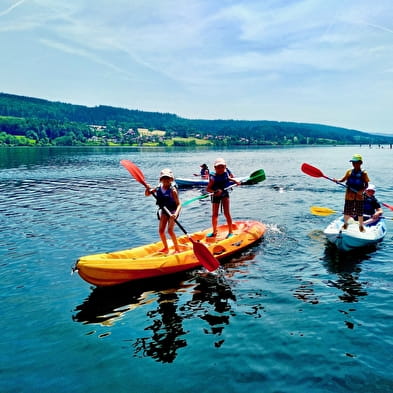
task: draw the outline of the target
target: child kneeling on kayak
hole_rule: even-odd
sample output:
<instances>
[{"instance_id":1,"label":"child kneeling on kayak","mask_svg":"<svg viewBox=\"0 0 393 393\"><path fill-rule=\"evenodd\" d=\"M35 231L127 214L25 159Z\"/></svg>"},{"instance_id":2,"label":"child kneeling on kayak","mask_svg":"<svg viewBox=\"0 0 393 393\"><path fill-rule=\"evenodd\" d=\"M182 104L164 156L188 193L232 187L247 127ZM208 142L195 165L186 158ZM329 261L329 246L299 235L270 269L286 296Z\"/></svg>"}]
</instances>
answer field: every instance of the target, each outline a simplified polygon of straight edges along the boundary
<instances>
[{"instance_id":1,"label":"child kneeling on kayak","mask_svg":"<svg viewBox=\"0 0 393 393\"><path fill-rule=\"evenodd\" d=\"M369 218L364 222L364 225L372 225L378 222L383 213L383 211L380 204L375 196L376 189L373 184L369 184L365 192L364 199L364 215Z\"/></svg>"},{"instance_id":2,"label":"child kneeling on kayak","mask_svg":"<svg viewBox=\"0 0 393 393\"><path fill-rule=\"evenodd\" d=\"M172 185L174 178L173 172L169 168L165 168L160 173L159 179L161 184L155 188L153 188L148 184L144 195L149 196L153 193L155 194L159 208L159 234L163 245L163 249L159 251L163 253L168 253L169 249L165 233L166 228L173 242L174 248L176 252L180 252L176 235L174 231L175 219L177 219L181 210L181 205L176 187Z\"/></svg>"}]
</instances>

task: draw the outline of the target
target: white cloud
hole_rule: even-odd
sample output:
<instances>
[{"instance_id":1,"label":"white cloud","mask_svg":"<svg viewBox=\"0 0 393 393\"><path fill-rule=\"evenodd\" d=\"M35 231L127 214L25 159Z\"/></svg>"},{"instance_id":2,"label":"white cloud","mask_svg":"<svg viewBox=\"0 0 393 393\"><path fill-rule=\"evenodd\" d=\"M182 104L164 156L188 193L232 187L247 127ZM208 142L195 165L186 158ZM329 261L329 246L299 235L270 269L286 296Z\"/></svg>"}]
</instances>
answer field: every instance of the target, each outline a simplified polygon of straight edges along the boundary
<instances>
[{"instance_id":1,"label":"white cloud","mask_svg":"<svg viewBox=\"0 0 393 393\"><path fill-rule=\"evenodd\" d=\"M9 6L5 10L1 11L0 12L0 17L6 15L11 12L16 8L25 2L27 0L21 0L14 3Z\"/></svg>"}]
</instances>

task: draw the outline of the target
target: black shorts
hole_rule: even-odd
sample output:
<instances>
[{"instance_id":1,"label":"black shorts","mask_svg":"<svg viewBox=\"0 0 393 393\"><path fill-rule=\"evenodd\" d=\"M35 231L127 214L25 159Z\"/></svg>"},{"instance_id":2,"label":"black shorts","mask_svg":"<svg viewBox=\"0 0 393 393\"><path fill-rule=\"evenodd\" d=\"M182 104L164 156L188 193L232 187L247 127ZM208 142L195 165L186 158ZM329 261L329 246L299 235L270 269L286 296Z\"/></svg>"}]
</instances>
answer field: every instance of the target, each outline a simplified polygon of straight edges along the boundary
<instances>
[{"instance_id":1,"label":"black shorts","mask_svg":"<svg viewBox=\"0 0 393 393\"><path fill-rule=\"evenodd\" d=\"M215 196L214 195L211 197L211 201L212 203L216 203L218 204L225 198L229 198L229 195L225 195Z\"/></svg>"}]
</instances>

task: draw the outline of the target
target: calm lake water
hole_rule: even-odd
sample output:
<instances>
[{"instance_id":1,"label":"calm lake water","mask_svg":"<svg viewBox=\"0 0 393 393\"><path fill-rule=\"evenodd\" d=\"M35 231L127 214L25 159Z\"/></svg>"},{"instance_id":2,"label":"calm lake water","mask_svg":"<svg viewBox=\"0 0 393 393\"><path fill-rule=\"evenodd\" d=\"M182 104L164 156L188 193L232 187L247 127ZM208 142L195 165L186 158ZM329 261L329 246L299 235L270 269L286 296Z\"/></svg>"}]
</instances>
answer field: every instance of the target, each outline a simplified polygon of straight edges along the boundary
<instances>
[{"instance_id":1,"label":"calm lake water","mask_svg":"<svg viewBox=\"0 0 393 393\"><path fill-rule=\"evenodd\" d=\"M392 169L393 151L387 148L345 147L244 149L218 150L178 149L84 148L0 149L1 301L0 392L149 392L153 393L236 392L393 392L393 264L393 220L388 221L388 234L378 247L361 253L340 254L326 245L322 231L335 216L325 217L313 216L308 209L315 204L340 211L343 207L344 189L328 180L309 177L299 170L303 161L315 166L331 177L341 177L350 166L349 160L354 153L361 153L380 200L393 205ZM268 177L261 184L236 188L230 193L233 219L257 219L267 224L267 233L261 242L225 264L223 275L206 274L200 269L177 276L103 289L94 288L70 271L77 258L89 254L130 248L158 240L156 210L153 198L145 198L143 189L118 162L128 158L141 168L149 182L154 184L161 169L170 166L177 177L190 177L205 161L210 167L217 156L223 156L236 176L245 176L262 167ZM179 220L190 233L210 226L210 201L202 200L184 208ZM199 189L180 189L180 197L184 201L200 194Z\"/></svg>"}]
</instances>

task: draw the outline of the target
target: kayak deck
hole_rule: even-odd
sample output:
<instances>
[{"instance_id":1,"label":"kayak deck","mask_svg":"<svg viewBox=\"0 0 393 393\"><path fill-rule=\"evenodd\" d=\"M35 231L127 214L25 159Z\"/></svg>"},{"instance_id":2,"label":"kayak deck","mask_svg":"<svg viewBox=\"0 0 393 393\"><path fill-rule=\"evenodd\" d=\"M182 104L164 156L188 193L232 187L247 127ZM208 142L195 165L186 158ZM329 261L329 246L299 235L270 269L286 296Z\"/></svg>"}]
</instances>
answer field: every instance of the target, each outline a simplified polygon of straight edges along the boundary
<instances>
[{"instance_id":1,"label":"kayak deck","mask_svg":"<svg viewBox=\"0 0 393 393\"><path fill-rule=\"evenodd\" d=\"M162 241L126 250L83 256L77 260L75 267L81 278L90 283L99 286L117 285L129 281L154 277L162 275L172 274L201 266L200 261L194 256L192 241L186 235L178 237L180 252L176 253L170 240L168 243L170 252L166 253L159 252L163 248ZM258 241L264 234L266 230L265 225L257 221L237 221L233 223L233 236L227 239L228 230L227 225L222 225L217 228L217 236L212 238L206 237L212 230L211 228L191 234L193 240L203 243L218 260L222 259L240 251Z\"/></svg>"},{"instance_id":2,"label":"kayak deck","mask_svg":"<svg viewBox=\"0 0 393 393\"><path fill-rule=\"evenodd\" d=\"M344 230L342 228L344 221L342 216L329 224L324 231L324 233L330 243L334 244L339 249L343 251L349 251L357 248L370 246L382 241L386 233L386 226L384 218L380 220L376 223L371 225L365 225L365 231L360 233L358 222L351 218L348 222L348 228Z\"/></svg>"}]
</instances>

